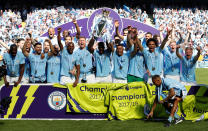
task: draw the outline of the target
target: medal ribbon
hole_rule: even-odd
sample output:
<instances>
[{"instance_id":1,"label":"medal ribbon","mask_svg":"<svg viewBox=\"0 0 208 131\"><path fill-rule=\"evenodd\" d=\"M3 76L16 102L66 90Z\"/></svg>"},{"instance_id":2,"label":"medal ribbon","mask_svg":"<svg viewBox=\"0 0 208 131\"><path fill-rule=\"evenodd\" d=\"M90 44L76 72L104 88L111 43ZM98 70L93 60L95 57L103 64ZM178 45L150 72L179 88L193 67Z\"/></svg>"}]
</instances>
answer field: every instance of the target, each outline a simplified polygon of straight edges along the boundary
<instances>
[{"instance_id":1,"label":"medal ribbon","mask_svg":"<svg viewBox=\"0 0 208 131\"><path fill-rule=\"evenodd\" d=\"M13 73L15 73L15 58L13 59L12 57L11 61L12 59L12 70L11 68L12 71L12 75L15 75Z\"/></svg>"},{"instance_id":2,"label":"medal ribbon","mask_svg":"<svg viewBox=\"0 0 208 131\"><path fill-rule=\"evenodd\" d=\"M152 69L151 69L152 71L154 70L152 70L153 68L157 68L155 67L155 58L156 58L156 54L155 54L155 51L154 54L153 53L150 53L150 58L152 62ZM155 56L154 55L155 55ZM153 58L154 57L154 58Z\"/></svg>"},{"instance_id":3,"label":"medal ribbon","mask_svg":"<svg viewBox=\"0 0 208 131\"><path fill-rule=\"evenodd\" d=\"M119 57L121 58L117 57L117 61L119 65L119 67L122 67L122 56Z\"/></svg>"}]
</instances>

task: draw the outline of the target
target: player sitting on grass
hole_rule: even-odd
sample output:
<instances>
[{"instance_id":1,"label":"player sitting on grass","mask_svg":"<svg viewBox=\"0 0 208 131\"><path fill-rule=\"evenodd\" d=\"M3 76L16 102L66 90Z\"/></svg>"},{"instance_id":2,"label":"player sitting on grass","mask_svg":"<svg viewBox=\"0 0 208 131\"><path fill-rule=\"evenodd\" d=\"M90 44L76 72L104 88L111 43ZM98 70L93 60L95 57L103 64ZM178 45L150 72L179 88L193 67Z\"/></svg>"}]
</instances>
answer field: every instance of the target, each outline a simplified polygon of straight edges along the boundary
<instances>
[{"instance_id":1,"label":"player sitting on grass","mask_svg":"<svg viewBox=\"0 0 208 131\"><path fill-rule=\"evenodd\" d=\"M154 75L152 78L153 83L156 87L156 97L155 99L151 110L147 117L148 119L151 117L153 117L153 113L155 109L157 104L163 104L167 110L170 114L169 118L168 119L169 125L176 117L176 124L182 121L177 114L176 111L178 107L178 103L182 101L185 97L187 95L187 91L185 87L185 86L180 83L175 81L175 80L167 78L162 78L158 75ZM167 96L162 92L165 91L169 91L168 95ZM160 100L160 96L164 97L163 98L163 100Z\"/></svg>"}]
</instances>

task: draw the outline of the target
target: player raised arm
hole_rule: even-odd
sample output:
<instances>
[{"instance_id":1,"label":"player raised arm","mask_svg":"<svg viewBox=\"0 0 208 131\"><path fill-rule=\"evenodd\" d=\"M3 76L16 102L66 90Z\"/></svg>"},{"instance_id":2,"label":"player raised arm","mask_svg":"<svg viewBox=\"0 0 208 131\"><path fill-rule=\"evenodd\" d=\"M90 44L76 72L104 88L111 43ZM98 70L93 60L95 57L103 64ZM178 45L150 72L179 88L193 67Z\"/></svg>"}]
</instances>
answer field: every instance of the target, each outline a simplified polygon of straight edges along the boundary
<instances>
[{"instance_id":1,"label":"player raised arm","mask_svg":"<svg viewBox=\"0 0 208 131\"><path fill-rule=\"evenodd\" d=\"M164 28L161 24L159 28L160 34L160 40L163 41L164 39L163 34L163 30Z\"/></svg>"},{"instance_id":2,"label":"player raised arm","mask_svg":"<svg viewBox=\"0 0 208 131\"><path fill-rule=\"evenodd\" d=\"M61 52L63 49L63 45L61 41L61 34L60 36L61 32L61 28L58 28L58 37L57 38L60 49Z\"/></svg>"},{"instance_id":3,"label":"player raised arm","mask_svg":"<svg viewBox=\"0 0 208 131\"><path fill-rule=\"evenodd\" d=\"M135 34L133 34L133 30L129 30L131 31L128 31L127 38L127 46L126 50L129 50L130 49L133 44L134 46L134 39L136 39L137 35L135 37ZM132 35L134 35L134 38L132 38Z\"/></svg>"},{"instance_id":4,"label":"player raised arm","mask_svg":"<svg viewBox=\"0 0 208 131\"><path fill-rule=\"evenodd\" d=\"M37 41L33 39L32 35L32 31L29 31L28 34L31 40L31 44L34 46L36 42Z\"/></svg>"},{"instance_id":5,"label":"player raised arm","mask_svg":"<svg viewBox=\"0 0 208 131\"><path fill-rule=\"evenodd\" d=\"M77 33L76 34L76 38L79 39L81 33L78 23L77 25L77 20L74 18L72 21L76 28Z\"/></svg>"},{"instance_id":6,"label":"player raised arm","mask_svg":"<svg viewBox=\"0 0 208 131\"><path fill-rule=\"evenodd\" d=\"M179 35L179 39L177 43L177 44L181 44L183 39L181 34L180 30L176 30L176 31Z\"/></svg>"},{"instance_id":7,"label":"player raised arm","mask_svg":"<svg viewBox=\"0 0 208 131\"><path fill-rule=\"evenodd\" d=\"M141 43L142 42L138 42L138 47L141 52L143 52L144 49Z\"/></svg>"},{"instance_id":8,"label":"player raised arm","mask_svg":"<svg viewBox=\"0 0 208 131\"><path fill-rule=\"evenodd\" d=\"M114 47L113 42L108 43L108 41L106 41L107 50L111 52L114 52Z\"/></svg>"},{"instance_id":9,"label":"player raised arm","mask_svg":"<svg viewBox=\"0 0 208 131\"><path fill-rule=\"evenodd\" d=\"M50 48L50 52L48 52L48 56L50 57L53 56L54 51L54 47L51 42L50 40L48 41Z\"/></svg>"},{"instance_id":10,"label":"player raised arm","mask_svg":"<svg viewBox=\"0 0 208 131\"><path fill-rule=\"evenodd\" d=\"M190 39L191 33L191 27L189 25L187 28L188 34L187 34L185 39L184 42L181 47L182 47L182 48L184 51L186 46L187 46Z\"/></svg>"},{"instance_id":11,"label":"player raised arm","mask_svg":"<svg viewBox=\"0 0 208 131\"><path fill-rule=\"evenodd\" d=\"M6 44L1 40L0 41L0 45L7 49L8 50L9 50L9 46Z\"/></svg>"},{"instance_id":12,"label":"player raised arm","mask_svg":"<svg viewBox=\"0 0 208 131\"><path fill-rule=\"evenodd\" d=\"M182 59L182 55L179 53L180 45L177 45L176 50L176 54L179 59Z\"/></svg>"},{"instance_id":13,"label":"player raised arm","mask_svg":"<svg viewBox=\"0 0 208 131\"><path fill-rule=\"evenodd\" d=\"M168 40L168 38L171 34L172 30L167 30L167 34L163 41L162 42L160 46L160 47L163 51L163 49Z\"/></svg>"},{"instance_id":14,"label":"player raised arm","mask_svg":"<svg viewBox=\"0 0 208 131\"><path fill-rule=\"evenodd\" d=\"M135 56L137 54L138 50L138 45L142 43L141 42L138 38L136 38L136 42L134 44L134 49L131 53L131 58Z\"/></svg>"},{"instance_id":15,"label":"player raised arm","mask_svg":"<svg viewBox=\"0 0 208 131\"><path fill-rule=\"evenodd\" d=\"M93 48L95 41L94 37L93 35L89 42L88 47L89 52L93 54L94 52L94 48Z\"/></svg>"},{"instance_id":16,"label":"player raised arm","mask_svg":"<svg viewBox=\"0 0 208 131\"><path fill-rule=\"evenodd\" d=\"M22 51L23 55L26 57L30 56L29 55L29 52L27 50L27 41L25 41Z\"/></svg>"},{"instance_id":17,"label":"player raised arm","mask_svg":"<svg viewBox=\"0 0 208 131\"><path fill-rule=\"evenodd\" d=\"M198 51L196 56L194 58L194 63L196 63L200 56L201 52L201 47L199 46L197 47L196 48L197 52Z\"/></svg>"},{"instance_id":18,"label":"player raised arm","mask_svg":"<svg viewBox=\"0 0 208 131\"><path fill-rule=\"evenodd\" d=\"M124 38L124 36L119 33L119 21L117 20L115 20L115 23L114 23L116 31L116 36L117 34L119 38L123 40Z\"/></svg>"}]
</instances>

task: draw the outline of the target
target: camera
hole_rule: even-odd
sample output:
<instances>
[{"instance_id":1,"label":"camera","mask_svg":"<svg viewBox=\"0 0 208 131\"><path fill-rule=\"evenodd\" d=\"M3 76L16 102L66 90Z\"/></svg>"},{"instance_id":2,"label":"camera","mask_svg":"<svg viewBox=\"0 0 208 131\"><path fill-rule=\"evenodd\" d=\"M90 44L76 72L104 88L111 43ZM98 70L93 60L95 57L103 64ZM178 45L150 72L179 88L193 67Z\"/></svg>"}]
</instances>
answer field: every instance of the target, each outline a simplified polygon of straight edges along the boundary
<instances>
[{"instance_id":1,"label":"camera","mask_svg":"<svg viewBox=\"0 0 208 131\"><path fill-rule=\"evenodd\" d=\"M87 80L83 79L82 78L81 83L87 83Z\"/></svg>"},{"instance_id":2,"label":"camera","mask_svg":"<svg viewBox=\"0 0 208 131\"><path fill-rule=\"evenodd\" d=\"M11 102L11 97L7 97L3 98L0 102L0 114L6 113L4 112L8 109Z\"/></svg>"},{"instance_id":3,"label":"camera","mask_svg":"<svg viewBox=\"0 0 208 131\"><path fill-rule=\"evenodd\" d=\"M1 66L0 67L0 78L7 74L7 71L5 67Z\"/></svg>"}]
</instances>

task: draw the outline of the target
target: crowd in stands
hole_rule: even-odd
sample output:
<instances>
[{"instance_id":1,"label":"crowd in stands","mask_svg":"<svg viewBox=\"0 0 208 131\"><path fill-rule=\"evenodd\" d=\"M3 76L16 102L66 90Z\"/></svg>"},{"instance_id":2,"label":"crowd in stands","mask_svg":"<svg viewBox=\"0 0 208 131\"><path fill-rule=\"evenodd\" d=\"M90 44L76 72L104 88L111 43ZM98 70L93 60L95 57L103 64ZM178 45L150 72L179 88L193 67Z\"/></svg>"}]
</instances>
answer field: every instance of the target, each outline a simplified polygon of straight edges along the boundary
<instances>
[{"instance_id":1,"label":"crowd in stands","mask_svg":"<svg viewBox=\"0 0 208 131\"><path fill-rule=\"evenodd\" d=\"M203 54L206 54L208 50L208 10L200 10L196 8L194 9L172 9L166 8L168 9L162 8L155 8L154 11L154 17L155 27L160 30L161 30L161 32L165 33L168 27L170 29L172 26L173 25L175 29L176 34L178 41L181 37L184 41L186 37L188 35L189 35L188 42L194 47L198 46L199 45L203 49Z\"/></svg>"},{"instance_id":2,"label":"crowd in stands","mask_svg":"<svg viewBox=\"0 0 208 131\"><path fill-rule=\"evenodd\" d=\"M33 32L33 38L35 38L39 37L48 30L49 27L56 27L65 23L71 22L73 18L79 19L83 18L87 18L97 9L85 9L87 10L79 9L66 9L62 6L60 7L48 9L35 9L27 14L27 18L24 22L21 18L21 13L17 11L17 12L10 10L1 11L0 16L0 39L7 44L10 45L17 39L20 38L24 38L24 39L28 36L28 32ZM123 18L125 18L134 19L141 22L145 22L148 17L148 16L144 10L142 13L141 9L134 9L130 10L133 12L128 12L123 9L115 9L117 8L113 9Z\"/></svg>"}]
</instances>

